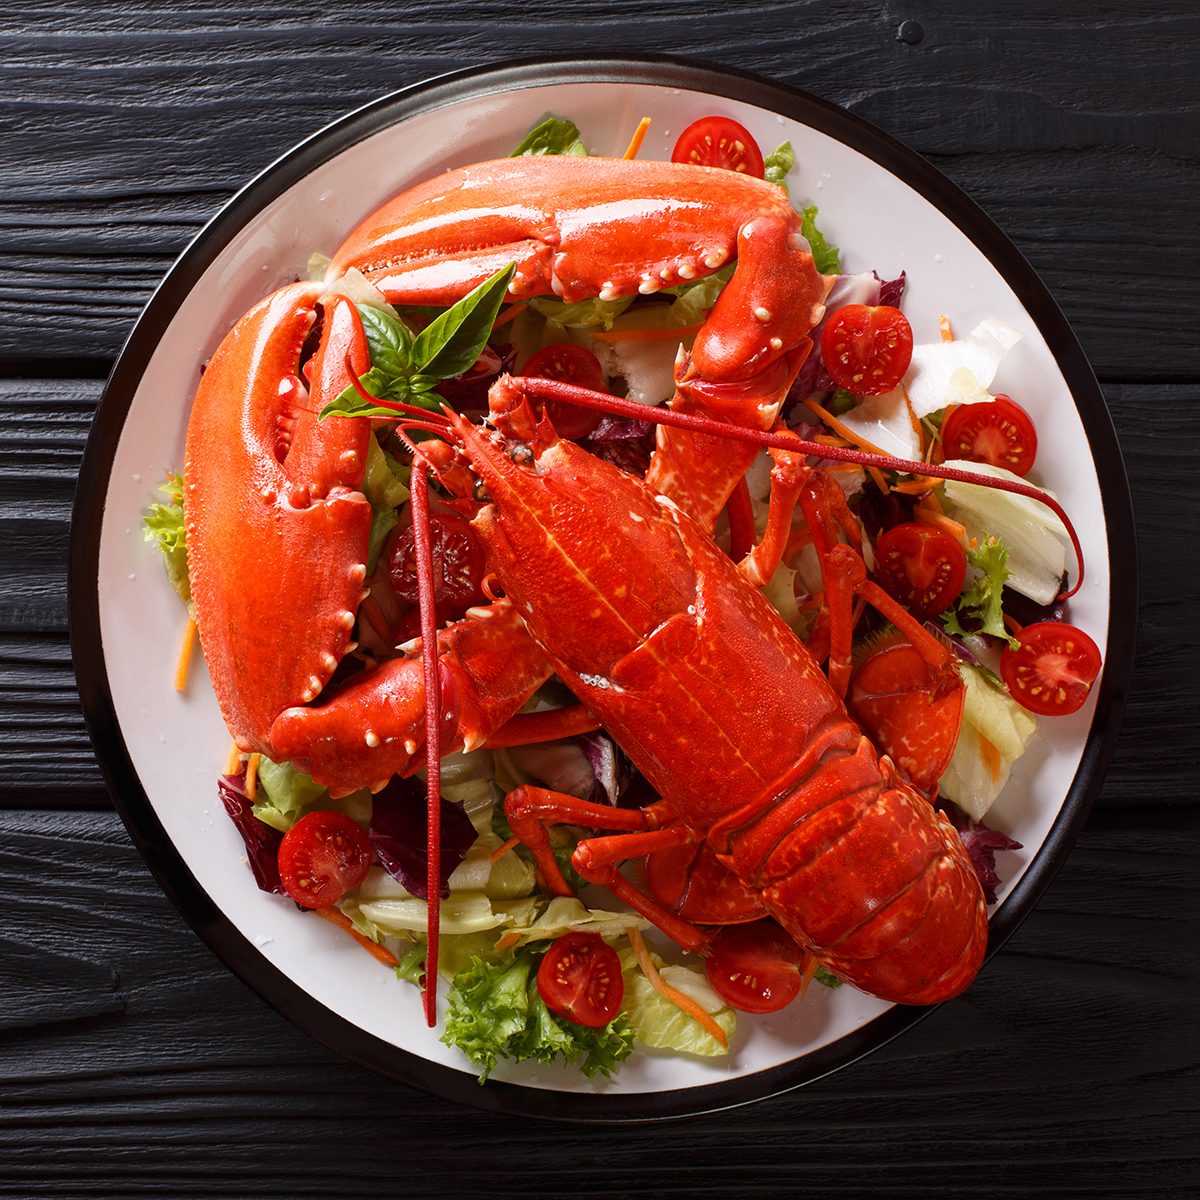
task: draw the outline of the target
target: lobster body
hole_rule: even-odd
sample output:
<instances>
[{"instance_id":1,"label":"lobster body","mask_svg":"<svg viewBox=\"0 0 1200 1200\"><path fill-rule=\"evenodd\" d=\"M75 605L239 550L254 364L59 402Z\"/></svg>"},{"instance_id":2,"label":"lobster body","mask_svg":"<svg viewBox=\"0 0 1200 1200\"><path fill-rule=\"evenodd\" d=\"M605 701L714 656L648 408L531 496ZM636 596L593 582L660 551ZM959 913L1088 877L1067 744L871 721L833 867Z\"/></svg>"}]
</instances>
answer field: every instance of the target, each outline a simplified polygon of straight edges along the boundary
<instances>
[{"instance_id":1,"label":"lobster body","mask_svg":"<svg viewBox=\"0 0 1200 1200\"><path fill-rule=\"evenodd\" d=\"M955 995L974 978L987 945L986 905L958 834L878 756L799 639L690 516L642 483L557 438L545 423L532 434L533 457L507 454L487 432L457 421L454 430L494 500L477 518L489 546L489 564L560 676L609 730L684 823L697 832L794 938L844 978L870 993L905 1003L929 1003Z\"/></svg>"}]
</instances>

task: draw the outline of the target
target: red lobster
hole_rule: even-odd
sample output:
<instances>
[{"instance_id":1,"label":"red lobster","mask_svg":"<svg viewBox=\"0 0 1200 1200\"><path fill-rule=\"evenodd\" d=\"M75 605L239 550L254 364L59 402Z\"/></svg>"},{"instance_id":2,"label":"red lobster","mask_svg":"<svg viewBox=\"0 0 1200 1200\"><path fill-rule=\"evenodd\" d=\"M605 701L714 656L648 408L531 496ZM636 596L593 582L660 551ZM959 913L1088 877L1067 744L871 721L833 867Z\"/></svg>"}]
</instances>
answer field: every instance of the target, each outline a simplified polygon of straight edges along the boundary
<instances>
[{"instance_id":1,"label":"red lobster","mask_svg":"<svg viewBox=\"0 0 1200 1200\"><path fill-rule=\"evenodd\" d=\"M951 656L868 579L861 558L835 535L853 522L830 488L798 456L817 449L771 427L809 346L830 282L815 270L796 216L776 186L709 168L590 159L535 158L478 164L419 185L367 219L335 257L335 268L359 267L393 302L447 304L509 261L518 263L510 295L614 296L695 278L736 256L738 267L688 354L680 353L672 411L656 412L547 381L502 379L491 392L491 431L456 417L408 413L408 424L444 435L416 451L414 479L431 470L464 502L486 488L474 520L506 598L435 633L428 562L422 576L422 647L379 666L312 706L348 649L363 588L371 511L361 492L369 426L365 419L316 420L314 414L370 366L357 310L343 297L328 300L307 396L299 363L323 287L296 283L261 302L230 332L205 371L189 426L185 472L190 569L200 631L218 699L239 746L299 761L318 780L343 791L414 770L424 742L434 798L440 749L479 744L507 722L552 670L560 674L663 796L644 811L611 810L528 787L510 795L505 809L553 888L567 888L549 850L545 822L563 819L621 833L580 843L574 861L584 877L604 883L687 947L702 948L707 937L692 924L773 915L804 948L862 989L899 1002L928 1003L957 994L975 976L986 945L986 906L958 835L874 748L844 710L853 597L875 603L907 634L941 701L948 761L962 704ZM772 574L795 503L801 503L823 558L832 688L812 656L749 582ZM530 397L597 405L662 421L646 483L595 460L537 419ZM739 572L707 534L759 445L777 448L767 537ZM680 852L697 867L691 881L670 871L644 896L615 869L624 858ZM413 487L414 526L428 525L423 491ZM435 953L437 882L431 886L431 953ZM696 895L711 882L722 891L714 904Z\"/></svg>"}]
</instances>

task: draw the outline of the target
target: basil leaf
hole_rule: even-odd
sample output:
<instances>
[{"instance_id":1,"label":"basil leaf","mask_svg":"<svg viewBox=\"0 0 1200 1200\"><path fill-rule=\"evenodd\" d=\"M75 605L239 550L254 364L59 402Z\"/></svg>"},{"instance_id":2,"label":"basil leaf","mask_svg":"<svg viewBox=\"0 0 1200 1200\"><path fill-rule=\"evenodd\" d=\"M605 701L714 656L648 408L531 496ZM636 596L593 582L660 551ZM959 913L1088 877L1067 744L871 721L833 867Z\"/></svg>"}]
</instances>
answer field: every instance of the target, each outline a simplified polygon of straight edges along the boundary
<instances>
[{"instance_id":1,"label":"basil leaf","mask_svg":"<svg viewBox=\"0 0 1200 1200\"><path fill-rule=\"evenodd\" d=\"M412 343L412 335L402 323L386 311L369 305L357 304L357 309L361 319L368 344L372 367L390 376L403 374L408 366Z\"/></svg>"},{"instance_id":2,"label":"basil leaf","mask_svg":"<svg viewBox=\"0 0 1200 1200\"><path fill-rule=\"evenodd\" d=\"M486 343L515 270L515 264L511 264L496 273L440 316L434 319L416 338L411 348L410 369L414 375L427 375L442 379L461 374L474 365Z\"/></svg>"},{"instance_id":3,"label":"basil leaf","mask_svg":"<svg viewBox=\"0 0 1200 1200\"><path fill-rule=\"evenodd\" d=\"M787 191L786 176L791 170L795 163L795 154L790 142L786 141L781 144L766 157L764 164L764 176L767 181L777 184Z\"/></svg>"},{"instance_id":4,"label":"basil leaf","mask_svg":"<svg viewBox=\"0 0 1200 1200\"><path fill-rule=\"evenodd\" d=\"M510 157L568 154L578 156L586 156L587 152L581 140L578 127L569 120L550 117L532 128Z\"/></svg>"}]
</instances>

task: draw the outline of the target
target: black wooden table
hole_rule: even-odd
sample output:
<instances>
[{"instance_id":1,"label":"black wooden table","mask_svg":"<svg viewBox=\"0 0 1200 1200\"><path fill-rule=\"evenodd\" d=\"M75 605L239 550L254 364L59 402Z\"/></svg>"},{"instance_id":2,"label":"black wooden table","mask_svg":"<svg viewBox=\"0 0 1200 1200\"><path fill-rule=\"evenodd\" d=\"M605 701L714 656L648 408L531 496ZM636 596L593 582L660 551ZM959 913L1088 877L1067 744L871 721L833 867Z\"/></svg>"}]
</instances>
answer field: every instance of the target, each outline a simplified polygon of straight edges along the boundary
<instances>
[{"instance_id":1,"label":"black wooden table","mask_svg":"<svg viewBox=\"0 0 1200 1200\"><path fill-rule=\"evenodd\" d=\"M594 4L355 4L25 0L0 12L0 572L0 1196L703 1195L790 1196L812 1188L836 1196L1181 1196L1197 1194L1197 795L1189 765L1197 733L1197 562L1200 341L1196 334L1200 18L1187 0L1150 5L1009 3L719 3L715 0L607 0ZM972 989L872 1058L789 1097L673 1125L591 1130L509 1121L416 1093L335 1058L268 1008L216 961L162 897L110 807L78 710L67 644L66 563L69 514L78 462L106 371L151 288L196 230L240 184L304 135L377 94L446 70L552 49L662 51L723 62L806 88L862 115L917 148L984 206L1039 270L1073 323L1105 388L1133 478L1143 595L1133 693L1117 753L1088 828L1036 911Z\"/></svg>"}]
</instances>

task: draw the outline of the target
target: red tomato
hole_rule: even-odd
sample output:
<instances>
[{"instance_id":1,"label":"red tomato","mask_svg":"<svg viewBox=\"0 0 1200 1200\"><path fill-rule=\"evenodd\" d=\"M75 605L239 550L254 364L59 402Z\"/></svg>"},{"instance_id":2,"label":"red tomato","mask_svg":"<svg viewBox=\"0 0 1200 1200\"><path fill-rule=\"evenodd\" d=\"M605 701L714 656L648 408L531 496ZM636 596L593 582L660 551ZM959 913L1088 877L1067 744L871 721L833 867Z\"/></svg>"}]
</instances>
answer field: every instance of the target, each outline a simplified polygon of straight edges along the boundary
<instances>
[{"instance_id":1,"label":"red tomato","mask_svg":"<svg viewBox=\"0 0 1200 1200\"><path fill-rule=\"evenodd\" d=\"M1000 673L1015 700L1032 712L1049 716L1073 713L1082 707L1101 668L1101 655L1093 640L1080 629L1062 622L1049 621L1028 625L1020 632L1018 648L1006 647L1001 656Z\"/></svg>"},{"instance_id":2,"label":"red tomato","mask_svg":"<svg viewBox=\"0 0 1200 1200\"><path fill-rule=\"evenodd\" d=\"M330 811L317 811L301 817L283 837L278 852L280 879L289 896L305 908L316 909L334 905L363 881L371 862L372 852L368 837L358 824L342 813Z\"/></svg>"},{"instance_id":3,"label":"red tomato","mask_svg":"<svg viewBox=\"0 0 1200 1200\"><path fill-rule=\"evenodd\" d=\"M920 619L928 619L944 611L959 597L965 581L967 564L965 551L959 542L947 532L928 524L912 522L894 526L879 537L875 547L876 560L875 573L881 586Z\"/></svg>"},{"instance_id":4,"label":"red tomato","mask_svg":"<svg viewBox=\"0 0 1200 1200\"><path fill-rule=\"evenodd\" d=\"M439 512L430 514L430 525L434 579L435 606L464 609L483 601L481 582L485 572L485 553L478 535L464 518L452 512ZM386 569L392 590L397 597L412 604L418 603L418 593L414 533L411 525L395 531L388 542L385 554Z\"/></svg>"},{"instance_id":5,"label":"red tomato","mask_svg":"<svg viewBox=\"0 0 1200 1200\"><path fill-rule=\"evenodd\" d=\"M546 347L532 355L520 372L522 376L534 376L566 382L601 392L608 392L600 362L594 353L585 347L571 343L562 343ZM579 440L588 436L596 429L603 415L598 411L571 404L547 401L546 412L559 436L573 440Z\"/></svg>"},{"instance_id":6,"label":"red tomato","mask_svg":"<svg viewBox=\"0 0 1200 1200\"><path fill-rule=\"evenodd\" d=\"M603 1027L616 1016L623 1000L624 986L618 954L597 933L573 932L558 938L546 953L538 970L537 983L540 995L552 1012L576 1023L591 1027Z\"/></svg>"},{"instance_id":7,"label":"red tomato","mask_svg":"<svg viewBox=\"0 0 1200 1200\"><path fill-rule=\"evenodd\" d=\"M706 961L706 974L712 986L726 1003L741 1011L755 1013L773 1012L782 1009L799 994L802 984L801 966L805 953L775 921L763 920L748 924L727 926L721 929L711 946L711 952Z\"/></svg>"},{"instance_id":8,"label":"red tomato","mask_svg":"<svg viewBox=\"0 0 1200 1200\"><path fill-rule=\"evenodd\" d=\"M738 122L726 117L712 116L698 120L686 128L679 138L672 153L672 161L726 169L764 179L765 169L763 155L753 136Z\"/></svg>"},{"instance_id":9,"label":"red tomato","mask_svg":"<svg viewBox=\"0 0 1200 1200\"><path fill-rule=\"evenodd\" d=\"M893 306L848 305L836 311L826 322L821 339L821 352L824 365L837 386L859 396L877 395L890 391L899 384L910 364L913 345L911 326L901 311Z\"/></svg>"},{"instance_id":10,"label":"red tomato","mask_svg":"<svg viewBox=\"0 0 1200 1200\"><path fill-rule=\"evenodd\" d=\"M1008 396L1000 394L990 402L961 405L955 408L945 420L942 431L944 458L976 461L1007 469L1021 476L1026 475L1033 466L1037 450L1037 437L1034 423L1026 411Z\"/></svg>"}]
</instances>

